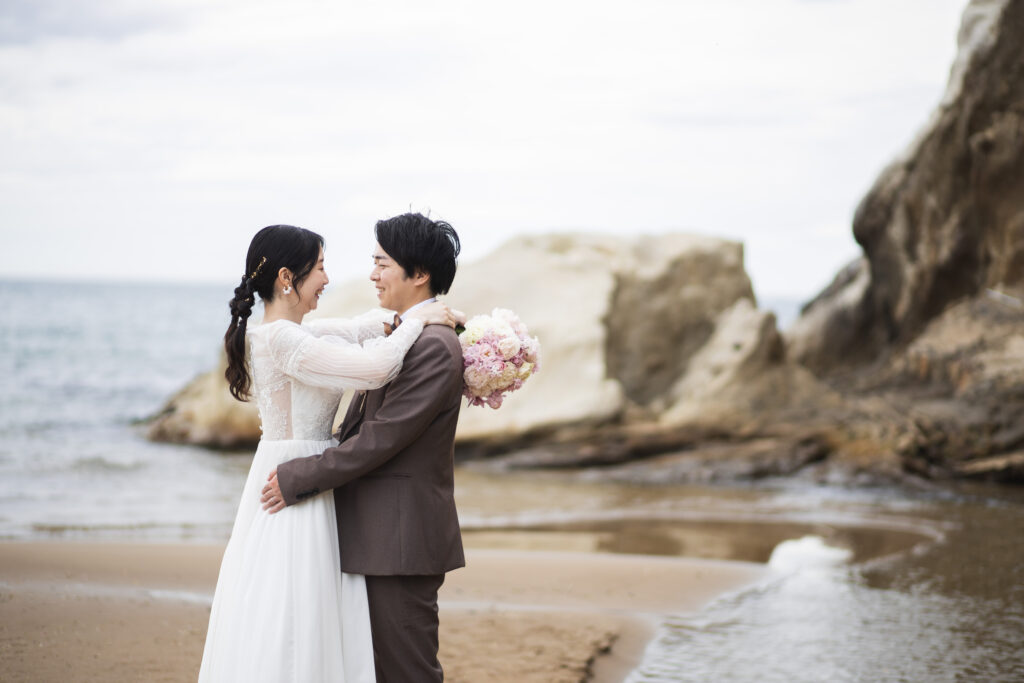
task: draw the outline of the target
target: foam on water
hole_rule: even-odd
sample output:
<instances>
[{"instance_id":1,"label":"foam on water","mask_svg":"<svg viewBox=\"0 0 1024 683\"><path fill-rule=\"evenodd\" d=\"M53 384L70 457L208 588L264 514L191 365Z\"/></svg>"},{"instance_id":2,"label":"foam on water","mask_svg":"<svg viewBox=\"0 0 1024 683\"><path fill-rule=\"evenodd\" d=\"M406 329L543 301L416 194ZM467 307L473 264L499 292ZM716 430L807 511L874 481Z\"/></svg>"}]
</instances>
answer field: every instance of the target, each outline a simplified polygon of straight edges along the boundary
<instances>
[{"instance_id":1,"label":"foam on water","mask_svg":"<svg viewBox=\"0 0 1024 683\"><path fill-rule=\"evenodd\" d=\"M853 553L848 549L828 546L823 538L816 536L806 536L802 538L784 541L775 547L768 562L770 568L784 572L795 572L803 569L829 567L841 565L849 561Z\"/></svg>"}]
</instances>

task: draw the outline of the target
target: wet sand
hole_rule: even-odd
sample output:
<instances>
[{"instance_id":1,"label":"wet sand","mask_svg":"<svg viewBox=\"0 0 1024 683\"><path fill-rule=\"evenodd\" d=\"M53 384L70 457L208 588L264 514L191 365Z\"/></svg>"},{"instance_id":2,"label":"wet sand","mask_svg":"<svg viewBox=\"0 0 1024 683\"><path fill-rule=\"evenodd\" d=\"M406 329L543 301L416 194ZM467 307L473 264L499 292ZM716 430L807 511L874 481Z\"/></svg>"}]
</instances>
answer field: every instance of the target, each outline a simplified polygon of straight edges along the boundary
<instances>
[{"instance_id":1,"label":"wet sand","mask_svg":"<svg viewBox=\"0 0 1024 683\"><path fill-rule=\"evenodd\" d=\"M576 683L581 680L620 681L635 666L663 614L692 612L716 597L759 580L767 571L763 565L739 562L592 553L529 552L514 550L469 550L467 567L449 574L441 593L441 660L449 682ZM0 654L4 681L107 681L112 680L195 681L201 657L211 597L224 547L218 546L64 542L66 543L0 543Z\"/></svg>"}]
</instances>

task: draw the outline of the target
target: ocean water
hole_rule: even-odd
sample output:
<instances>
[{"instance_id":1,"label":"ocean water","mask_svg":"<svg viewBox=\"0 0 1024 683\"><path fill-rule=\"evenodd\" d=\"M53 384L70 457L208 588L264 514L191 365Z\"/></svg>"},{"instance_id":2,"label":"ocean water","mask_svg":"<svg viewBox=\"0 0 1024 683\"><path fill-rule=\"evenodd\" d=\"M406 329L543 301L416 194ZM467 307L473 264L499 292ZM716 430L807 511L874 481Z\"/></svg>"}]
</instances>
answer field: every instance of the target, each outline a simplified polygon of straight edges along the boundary
<instances>
[{"instance_id":1,"label":"ocean water","mask_svg":"<svg viewBox=\"0 0 1024 683\"><path fill-rule=\"evenodd\" d=\"M1024 488L986 485L850 488L816 485L796 479L767 480L743 487L606 484L585 473L511 473L479 477L475 466L458 474L460 511L472 524L464 533L471 547L506 547L510 532L521 548L633 553L764 562L770 570L763 581L720 597L699 611L661 616L659 630L627 683L833 683L1021 683L1024 677Z\"/></svg>"},{"instance_id":2,"label":"ocean water","mask_svg":"<svg viewBox=\"0 0 1024 683\"><path fill-rule=\"evenodd\" d=\"M885 532L831 541L815 536L790 539L778 544L767 560L773 576L758 585L718 599L700 612L665 618L641 665L627 678L628 683L651 683L723 681L771 683L816 682L857 683L1012 683L1024 681L1024 509L1022 491L983 488L975 492L937 492L909 494L897 491L849 492L797 490L783 506L788 517L801 507L821 522L826 511L860 511L869 527L871 517L885 516L931 531L912 544L870 556ZM843 524L835 517L818 528L827 534ZM770 496L776 503L787 496Z\"/></svg>"},{"instance_id":3,"label":"ocean water","mask_svg":"<svg viewBox=\"0 0 1024 683\"><path fill-rule=\"evenodd\" d=\"M0 333L0 539L68 538L131 538L220 541L227 537L249 454L218 453L196 448L151 443L143 438L139 422L159 410L165 400L196 374L213 366L226 324L231 287L114 283L0 282L0 296L7 306Z\"/></svg>"}]
</instances>

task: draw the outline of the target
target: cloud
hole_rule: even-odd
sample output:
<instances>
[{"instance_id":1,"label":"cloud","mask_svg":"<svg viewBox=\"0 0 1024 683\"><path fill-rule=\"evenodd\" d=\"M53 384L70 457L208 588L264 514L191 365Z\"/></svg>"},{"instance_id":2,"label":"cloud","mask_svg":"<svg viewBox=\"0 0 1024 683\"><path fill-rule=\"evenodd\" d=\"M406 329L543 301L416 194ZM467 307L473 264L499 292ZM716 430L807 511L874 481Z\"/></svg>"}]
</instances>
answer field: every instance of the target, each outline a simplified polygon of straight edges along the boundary
<instances>
[{"instance_id":1,"label":"cloud","mask_svg":"<svg viewBox=\"0 0 1024 683\"><path fill-rule=\"evenodd\" d=\"M136 2L103 0L84 2L76 0L5 0L0 6L0 45L22 45L39 43L55 38L118 40L137 33L158 27L163 27L176 21L176 14L166 6L161 7L156 2L144 4Z\"/></svg>"},{"instance_id":2,"label":"cloud","mask_svg":"<svg viewBox=\"0 0 1024 683\"><path fill-rule=\"evenodd\" d=\"M432 208L463 231L467 259L513 234L571 227L610 232L696 230L746 240L754 280L802 293L819 284L810 271L855 247L848 233L801 250L799 263L761 257L775 235L811 235L820 225L847 225L855 203L881 167L905 144L938 101L953 50L959 0L800 2L796 0L730 0L716 3L524 1L513 6L452 0L439 3L203 0L18 2L4 4L0 33L0 207L0 275L32 273L34 256L48 247L54 267L75 276L115 272L134 277L219 279L233 270L252 232L275 221L307 225L331 237L331 259L342 269L364 267L363 236L377 218L410 208Z\"/></svg>"}]
</instances>

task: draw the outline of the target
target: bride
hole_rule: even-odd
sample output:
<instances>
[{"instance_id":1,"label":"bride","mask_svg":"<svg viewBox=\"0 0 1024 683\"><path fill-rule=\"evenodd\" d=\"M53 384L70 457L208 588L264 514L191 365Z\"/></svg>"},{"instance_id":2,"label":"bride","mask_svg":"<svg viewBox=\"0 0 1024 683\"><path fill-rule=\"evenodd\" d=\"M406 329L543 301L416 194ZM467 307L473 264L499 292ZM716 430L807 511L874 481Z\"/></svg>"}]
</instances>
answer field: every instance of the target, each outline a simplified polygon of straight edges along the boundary
<instances>
[{"instance_id":1,"label":"bride","mask_svg":"<svg viewBox=\"0 0 1024 683\"><path fill-rule=\"evenodd\" d=\"M376 679L364 576L341 573L333 491L327 491L271 516L260 508L260 491L269 471L286 460L318 453L335 444L331 436L332 422L344 389L376 389L396 377L405 354L427 324L456 324L455 315L441 302L411 310L390 336L383 336L392 317L377 310L351 320L333 319L301 323L306 313L315 309L328 278L324 269L323 238L309 230L277 224L260 230L249 245L244 276L230 303L232 318L224 339L228 360L226 374L232 395L243 402L255 394L262 424L262 437L257 447L222 563L214 597L198 681L274 681L359 683ZM246 329L256 293L265 304L263 323Z\"/></svg>"}]
</instances>

